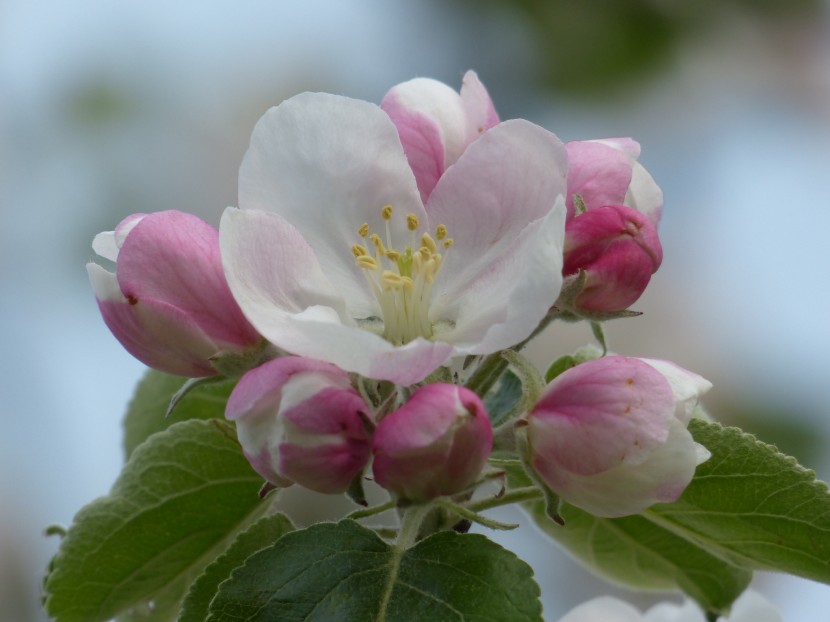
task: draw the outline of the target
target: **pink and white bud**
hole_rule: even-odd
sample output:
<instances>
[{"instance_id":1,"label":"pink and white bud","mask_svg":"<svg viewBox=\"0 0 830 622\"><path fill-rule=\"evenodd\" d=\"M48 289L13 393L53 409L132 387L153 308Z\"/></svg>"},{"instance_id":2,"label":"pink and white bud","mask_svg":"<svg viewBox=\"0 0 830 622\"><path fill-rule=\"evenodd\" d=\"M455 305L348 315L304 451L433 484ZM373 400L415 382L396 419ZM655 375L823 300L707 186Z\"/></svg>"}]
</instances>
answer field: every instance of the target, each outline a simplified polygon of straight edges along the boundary
<instances>
[{"instance_id":1,"label":"pink and white bud","mask_svg":"<svg viewBox=\"0 0 830 622\"><path fill-rule=\"evenodd\" d=\"M389 116L397 128L408 162L414 173L422 199L425 203L443 173L479 135L499 123L499 119L488 93L473 71L468 71L463 78L460 94L441 82L432 79L418 78L396 85L382 98L381 107Z\"/></svg>"},{"instance_id":2,"label":"pink and white bud","mask_svg":"<svg viewBox=\"0 0 830 622\"><path fill-rule=\"evenodd\" d=\"M219 255L218 232L207 223L192 215L177 211L165 211L147 215L135 214L122 221L114 231L97 234L92 246L98 255L115 263L114 274L95 263L87 263L87 269L103 319L113 334L130 353L148 366L171 374L193 377L213 376L218 372L213 363L227 356L241 355L260 346L262 339L244 317L227 284Z\"/></svg>"},{"instance_id":3,"label":"pink and white bud","mask_svg":"<svg viewBox=\"0 0 830 622\"><path fill-rule=\"evenodd\" d=\"M570 142L566 144L569 159L567 208L568 220L576 214L574 195L579 195L585 207L589 210L608 205L624 205L634 209L645 215L656 228L661 215L664 195L651 176L637 160L640 153L640 144L630 138L610 138L599 140Z\"/></svg>"},{"instance_id":4,"label":"pink and white bud","mask_svg":"<svg viewBox=\"0 0 830 622\"><path fill-rule=\"evenodd\" d=\"M295 483L318 492L330 494L345 492L354 478L362 471L370 458L371 440L365 424L371 413L364 401L351 385L348 374L332 364L300 357L286 356L269 361L245 374L234 389L227 403L225 416L236 423L238 437L245 455L254 469L268 481L281 488Z\"/></svg>"},{"instance_id":5,"label":"pink and white bud","mask_svg":"<svg viewBox=\"0 0 830 622\"><path fill-rule=\"evenodd\" d=\"M475 482L485 465L493 446L493 432L485 407L477 395L464 387L447 384L430 384L417 389L404 405L381 420L375 431L373 441L373 473L378 484L404 499L418 502L461 492Z\"/></svg>"},{"instance_id":6,"label":"pink and white bud","mask_svg":"<svg viewBox=\"0 0 830 622\"><path fill-rule=\"evenodd\" d=\"M567 305L576 309L604 313L611 313L625 310L640 297L662 261L662 249L656 228L647 217L635 210L621 205L609 205L589 210L570 219L566 225L564 252L563 276L567 277L585 271L585 280L579 292L572 292Z\"/></svg>"},{"instance_id":7,"label":"pink and white bud","mask_svg":"<svg viewBox=\"0 0 830 622\"><path fill-rule=\"evenodd\" d=\"M691 480L697 465L709 458L709 452L693 440L687 426L699 397L712 386L707 380L670 362L617 356L606 356L577 366L564 372L550 383L528 417L528 440L532 466L544 482L564 500L597 516L617 517L635 514L656 503L676 501Z\"/></svg>"}]
</instances>

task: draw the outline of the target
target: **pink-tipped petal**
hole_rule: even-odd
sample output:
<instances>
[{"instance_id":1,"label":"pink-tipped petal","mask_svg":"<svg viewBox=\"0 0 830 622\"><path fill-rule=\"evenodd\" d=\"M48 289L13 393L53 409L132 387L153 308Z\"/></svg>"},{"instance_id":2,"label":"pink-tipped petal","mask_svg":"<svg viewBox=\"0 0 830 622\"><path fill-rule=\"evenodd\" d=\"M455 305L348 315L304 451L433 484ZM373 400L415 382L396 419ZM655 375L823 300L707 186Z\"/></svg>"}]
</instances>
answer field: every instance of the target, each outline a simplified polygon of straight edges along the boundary
<instances>
[{"instance_id":1,"label":"pink-tipped petal","mask_svg":"<svg viewBox=\"0 0 830 622\"><path fill-rule=\"evenodd\" d=\"M361 303L368 294L364 273L355 265L351 249L360 239L357 233L363 223L368 223L372 231L385 231L386 223L381 216L381 209L388 204L401 214L413 213L424 221L424 211L414 176L408 164L395 127L387 115L378 107L367 102L322 93L305 93L285 101L268 111L256 125L239 173L239 207L245 210L259 210L278 214L293 226L306 241L329 280L345 292L354 292ZM406 239L408 235L405 218L396 218L389 222L393 239ZM271 244L280 245L278 237Z\"/></svg>"}]
</instances>

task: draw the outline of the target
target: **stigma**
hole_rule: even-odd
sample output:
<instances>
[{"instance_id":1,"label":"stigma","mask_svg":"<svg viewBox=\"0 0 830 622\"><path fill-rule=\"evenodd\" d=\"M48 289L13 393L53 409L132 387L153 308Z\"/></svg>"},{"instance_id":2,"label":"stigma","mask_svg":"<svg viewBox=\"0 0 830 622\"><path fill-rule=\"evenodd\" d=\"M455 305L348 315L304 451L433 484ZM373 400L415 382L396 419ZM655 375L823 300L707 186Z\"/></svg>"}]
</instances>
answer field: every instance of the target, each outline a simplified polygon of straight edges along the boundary
<instances>
[{"instance_id":1,"label":"stigma","mask_svg":"<svg viewBox=\"0 0 830 622\"><path fill-rule=\"evenodd\" d=\"M420 337L430 339L433 335L434 324L430 318L430 302L433 285L446 258L446 251L453 245L453 239L449 237L446 226L438 224L434 236L425 231L418 236L421 221L416 214L406 214L405 218L410 237L408 245L399 248L391 238L389 223L394 216L394 206L386 205L380 211L386 226L384 237L371 230L367 222L357 230L362 242L352 246L352 252L357 266L363 270L379 306L383 323L383 338L396 345L402 345Z\"/></svg>"}]
</instances>

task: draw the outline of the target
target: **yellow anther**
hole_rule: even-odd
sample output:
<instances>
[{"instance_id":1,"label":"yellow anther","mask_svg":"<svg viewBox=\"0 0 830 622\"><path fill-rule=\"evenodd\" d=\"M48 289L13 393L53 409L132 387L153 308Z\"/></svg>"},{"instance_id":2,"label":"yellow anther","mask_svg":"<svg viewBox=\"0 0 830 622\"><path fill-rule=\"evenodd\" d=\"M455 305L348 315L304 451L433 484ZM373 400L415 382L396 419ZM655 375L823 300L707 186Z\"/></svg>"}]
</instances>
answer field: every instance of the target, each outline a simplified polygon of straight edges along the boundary
<instances>
[{"instance_id":1,"label":"yellow anther","mask_svg":"<svg viewBox=\"0 0 830 622\"><path fill-rule=\"evenodd\" d=\"M357 266L363 269L370 270L377 270L378 266L374 258L368 255L362 255L356 258L356 262L355 262Z\"/></svg>"},{"instance_id":2,"label":"yellow anther","mask_svg":"<svg viewBox=\"0 0 830 622\"><path fill-rule=\"evenodd\" d=\"M441 224L439 224L436 229L436 237L438 240L442 240L446 237L447 233L447 229L445 225Z\"/></svg>"},{"instance_id":3,"label":"yellow anther","mask_svg":"<svg viewBox=\"0 0 830 622\"><path fill-rule=\"evenodd\" d=\"M425 261L429 260L432 254L432 253L429 248L425 247L427 246L423 246L419 249L418 254L421 256L423 261Z\"/></svg>"},{"instance_id":4,"label":"yellow anther","mask_svg":"<svg viewBox=\"0 0 830 622\"><path fill-rule=\"evenodd\" d=\"M449 249L454 243L454 239L452 238L447 238L447 239L443 241L443 244L445 249Z\"/></svg>"},{"instance_id":5,"label":"yellow anther","mask_svg":"<svg viewBox=\"0 0 830 622\"><path fill-rule=\"evenodd\" d=\"M409 213L406 218L407 222L407 226L410 231L414 231L418 229L420 224L419 219L415 214Z\"/></svg>"},{"instance_id":6,"label":"yellow anther","mask_svg":"<svg viewBox=\"0 0 830 622\"><path fill-rule=\"evenodd\" d=\"M382 218L387 221L391 219L394 210L393 206L389 205L385 205L381 211Z\"/></svg>"},{"instance_id":7,"label":"yellow anther","mask_svg":"<svg viewBox=\"0 0 830 622\"><path fill-rule=\"evenodd\" d=\"M380 253L380 254L385 256L386 250L380 237L377 233L374 233L369 236L370 241L373 243Z\"/></svg>"},{"instance_id":8,"label":"yellow anther","mask_svg":"<svg viewBox=\"0 0 830 622\"><path fill-rule=\"evenodd\" d=\"M396 262L400 259L401 255L399 251L393 250L387 250L385 254L387 258L394 262Z\"/></svg>"},{"instance_id":9,"label":"yellow anther","mask_svg":"<svg viewBox=\"0 0 830 622\"><path fill-rule=\"evenodd\" d=\"M388 270L384 270L382 274L382 282L385 289L399 289L404 287L404 277L402 277L398 274L392 271Z\"/></svg>"},{"instance_id":10,"label":"yellow anther","mask_svg":"<svg viewBox=\"0 0 830 622\"><path fill-rule=\"evenodd\" d=\"M363 255L369 255L368 251L365 246L358 244L353 245L351 250L355 257L359 257Z\"/></svg>"},{"instance_id":11,"label":"yellow anther","mask_svg":"<svg viewBox=\"0 0 830 622\"><path fill-rule=\"evenodd\" d=\"M424 247L426 247L431 253L435 253L437 249L436 243L430 234L425 232L422 236L421 241Z\"/></svg>"},{"instance_id":12,"label":"yellow anther","mask_svg":"<svg viewBox=\"0 0 830 622\"><path fill-rule=\"evenodd\" d=\"M370 229L369 224L364 222L358 230L358 233L360 237L364 238L368 236Z\"/></svg>"},{"instance_id":13,"label":"yellow anther","mask_svg":"<svg viewBox=\"0 0 830 622\"><path fill-rule=\"evenodd\" d=\"M412 292L414 288L414 282L412 278L408 277L402 277L404 290L408 293Z\"/></svg>"}]
</instances>

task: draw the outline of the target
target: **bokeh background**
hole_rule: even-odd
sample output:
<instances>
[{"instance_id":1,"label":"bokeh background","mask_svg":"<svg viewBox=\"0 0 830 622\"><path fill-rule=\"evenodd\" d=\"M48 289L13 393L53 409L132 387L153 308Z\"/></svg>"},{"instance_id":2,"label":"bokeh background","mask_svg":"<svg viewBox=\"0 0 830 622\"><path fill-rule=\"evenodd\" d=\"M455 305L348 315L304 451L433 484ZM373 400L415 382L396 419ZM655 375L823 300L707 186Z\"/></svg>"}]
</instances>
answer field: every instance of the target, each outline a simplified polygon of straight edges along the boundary
<instances>
[{"instance_id":1,"label":"bokeh background","mask_svg":"<svg viewBox=\"0 0 830 622\"><path fill-rule=\"evenodd\" d=\"M0 0L0 414L0 621L40 620L40 578L59 542L42 534L48 523L68 524L79 507L107 491L121 467L120 418L143 367L122 350L100 320L84 269L95 232L110 229L126 214L175 208L195 212L215 224L225 206L236 204L236 173L254 122L267 108L300 91L321 90L378 102L390 86L415 76L434 77L458 88L463 71L473 67L487 86L502 118L527 117L567 140L632 135L644 145L641 160L665 190L666 205L660 231L667 259L637 306L645 315L608 325L611 346L622 353L672 358L716 383L706 403L716 415L776 443L827 478L830 435L830 332L826 320L830 299L830 25L827 0L701 0L693 3L664 0L391 0L239 2L65 0L53 1ZM547 619L554 620L580 601L607 592L635 598L594 578L527 527L497 538L532 563L542 589ZM822 620L830 606L830 587L798 579L764 575L756 585L794 622ZM587 328L554 326L530 352L540 363L589 341Z\"/></svg>"}]
</instances>

